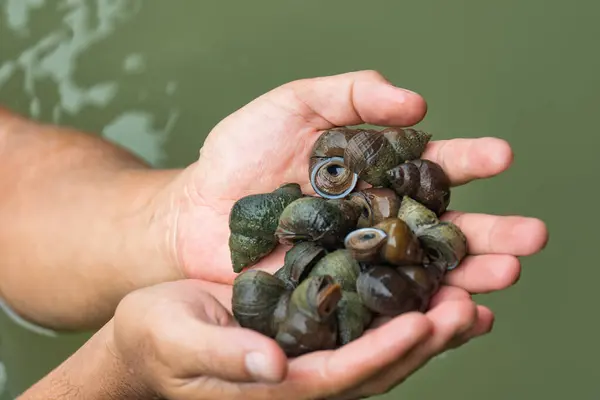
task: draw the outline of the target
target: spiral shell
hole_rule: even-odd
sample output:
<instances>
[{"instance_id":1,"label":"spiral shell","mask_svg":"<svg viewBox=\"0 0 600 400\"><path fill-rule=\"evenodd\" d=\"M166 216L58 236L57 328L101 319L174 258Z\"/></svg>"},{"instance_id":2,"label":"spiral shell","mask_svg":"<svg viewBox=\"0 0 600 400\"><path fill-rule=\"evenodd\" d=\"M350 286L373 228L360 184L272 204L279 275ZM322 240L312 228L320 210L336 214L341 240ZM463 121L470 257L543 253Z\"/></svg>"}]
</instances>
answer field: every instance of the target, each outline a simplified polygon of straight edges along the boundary
<instances>
[{"instance_id":1,"label":"spiral shell","mask_svg":"<svg viewBox=\"0 0 600 400\"><path fill-rule=\"evenodd\" d=\"M318 195L324 198L333 199L343 198L353 191L358 182L358 175L346 167L343 157L349 139L359 131L347 128L335 128L326 131L321 134L313 146L309 162L309 177L311 185Z\"/></svg>"},{"instance_id":2,"label":"spiral shell","mask_svg":"<svg viewBox=\"0 0 600 400\"><path fill-rule=\"evenodd\" d=\"M230 254L233 270L238 273L245 268L254 265L261 259L273 251L277 244L275 233L279 220L280 215L289 204L303 196L300 185L295 183L289 183L280 186L271 193L257 194L246 196L238 200L233 206L230 213L229 222L230 233L229 240Z\"/></svg>"},{"instance_id":3,"label":"spiral shell","mask_svg":"<svg viewBox=\"0 0 600 400\"><path fill-rule=\"evenodd\" d=\"M397 128L388 128L378 131L373 129L363 130L349 138L343 157L345 165L352 171L359 175L360 179L376 187L389 186L387 171L406 161L419 158L424 151L427 144L431 140L431 135L420 130Z\"/></svg>"},{"instance_id":4,"label":"spiral shell","mask_svg":"<svg viewBox=\"0 0 600 400\"><path fill-rule=\"evenodd\" d=\"M286 316L279 325L275 340L289 357L295 357L312 351L334 349L337 345L337 320L335 312L342 295L340 286L329 276L320 276L308 277L294 290L289 300Z\"/></svg>"},{"instance_id":5,"label":"spiral shell","mask_svg":"<svg viewBox=\"0 0 600 400\"><path fill-rule=\"evenodd\" d=\"M282 281L266 272L259 270L248 270L239 274L234 281L232 295L232 314L241 326L247 328L252 329L270 337L274 337L277 331L277 323L274 318L278 307L286 304L286 295L289 296L287 289Z\"/></svg>"},{"instance_id":6,"label":"spiral shell","mask_svg":"<svg viewBox=\"0 0 600 400\"><path fill-rule=\"evenodd\" d=\"M407 224L402 220L398 218L389 218L370 228L363 228L355 230L347 235L344 242L345 247L349 250L353 258L359 261L374 264L389 264L397 266L421 264L425 261L425 254L416 235L411 230Z\"/></svg>"},{"instance_id":7,"label":"spiral shell","mask_svg":"<svg viewBox=\"0 0 600 400\"><path fill-rule=\"evenodd\" d=\"M299 242L286 252L284 259L284 264L280 269L275 272L274 276L282 280L288 289L293 290L306 278L314 266L327 252L324 248L313 242Z\"/></svg>"},{"instance_id":8,"label":"spiral shell","mask_svg":"<svg viewBox=\"0 0 600 400\"><path fill-rule=\"evenodd\" d=\"M430 263L444 270L451 270L457 267L467 255L468 251L467 240L464 234L457 225L448 221L440 221L433 211L417 201L407 196L404 196L397 216L405 222L419 239Z\"/></svg>"},{"instance_id":9,"label":"spiral shell","mask_svg":"<svg viewBox=\"0 0 600 400\"><path fill-rule=\"evenodd\" d=\"M385 219L397 216L400 205L400 198L392 189L386 188L369 188L361 191L352 193L348 196L348 200L360 207L361 211L361 215L358 220L357 224L357 228L371 227L381 222Z\"/></svg>"},{"instance_id":10,"label":"spiral shell","mask_svg":"<svg viewBox=\"0 0 600 400\"><path fill-rule=\"evenodd\" d=\"M360 214L359 209L345 200L330 200L317 197L303 197L292 202L282 211L275 233L280 243L288 245L303 241L315 242L327 248L334 248L343 242L345 235L355 227Z\"/></svg>"},{"instance_id":11,"label":"spiral shell","mask_svg":"<svg viewBox=\"0 0 600 400\"><path fill-rule=\"evenodd\" d=\"M418 159L408 161L386 171L387 178L390 185L399 196L409 196L434 211L438 217L445 212L450 202L450 180L444 171L441 166L431 161Z\"/></svg>"}]
</instances>

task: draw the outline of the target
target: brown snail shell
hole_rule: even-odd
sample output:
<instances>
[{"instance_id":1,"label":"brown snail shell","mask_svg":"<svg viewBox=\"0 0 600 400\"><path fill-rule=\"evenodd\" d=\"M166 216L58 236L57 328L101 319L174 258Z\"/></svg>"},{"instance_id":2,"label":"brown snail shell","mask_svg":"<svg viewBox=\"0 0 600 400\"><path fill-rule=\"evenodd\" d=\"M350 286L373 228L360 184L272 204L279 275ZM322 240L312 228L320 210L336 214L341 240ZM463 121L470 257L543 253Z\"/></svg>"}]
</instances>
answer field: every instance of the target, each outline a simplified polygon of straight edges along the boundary
<instances>
[{"instance_id":1,"label":"brown snail shell","mask_svg":"<svg viewBox=\"0 0 600 400\"><path fill-rule=\"evenodd\" d=\"M288 289L293 290L306 278L314 266L327 252L323 247L313 242L299 242L286 252L284 259L284 264L280 269L275 272L274 276L282 280Z\"/></svg>"},{"instance_id":2,"label":"brown snail shell","mask_svg":"<svg viewBox=\"0 0 600 400\"><path fill-rule=\"evenodd\" d=\"M407 196L404 196L397 216L405 222L419 239L430 263L445 270L451 270L457 267L467 255L468 251L467 240L464 234L457 225L448 221L440 221L433 211L417 201Z\"/></svg>"},{"instance_id":3,"label":"brown snail shell","mask_svg":"<svg viewBox=\"0 0 600 400\"><path fill-rule=\"evenodd\" d=\"M344 163L344 152L349 139L359 131L347 128L335 128L326 131L321 134L313 146L309 163L309 176L310 182L317 195L330 199L334 199L343 198L354 190L358 182L358 175L351 171Z\"/></svg>"},{"instance_id":4,"label":"brown snail shell","mask_svg":"<svg viewBox=\"0 0 600 400\"><path fill-rule=\"evenodd\" d=\"M445 212L450 202L450 180L440 165L428 160L416 159L418 160L411 160L396 166L386 171L387 178L390 185L399 196L409 196L433 211L439 216Z\"/></svg>"},{"instance_id":5,"label":"brown snail shell","mask_svg":"<svg viewBox=\"0 0 600 400\"><path fill-rule=\"evenodd\" d=\"M341 244L346 234L355 227L361 211L355 206L346 200L327 199L309 196L295 200L286 207L281 214L275 233L280 243L288 245L303 241L315 242L327 248L334 248Z\"/></svg>"},{"instance_id":6,"label":"brown snail shell","mask_svg":"<svg viewBox=\"0 0 600 400\"><path fill-rule=\"evenodd\" d=\"M385 219L397 216L401 202L400 197L396 194L394 190L387 188L379 187L365 189L361 191L352 193L348 196L348 200L358 205L361 209L361 215L358 220L357 228L371 227L381 222Z\"/></svg>"},{"instance_id":7,"label":"brown snail shell","mask_svg":"<svg viewBox=\"0 0 600 400\"><path fill-rule=\"evenodd\" d=\"M289 300L286 315L279 325L275 340L289 357L295 357L311 351L334 349L337 345L337 319L335 314L338 304L342 297L341 287L329 275L308 277L294 290Z\"/></svg>"},{"instance_id":8,"label":"brown snail shell","mask_svg":"<svg viewBox=\"0 0 600 400\"><path fill-rule=\"evenodd\" d=\"M248 270L239 274L234 281L232 293L232 314L241 326L247 328L254 330L270 337L274 337L277 331L277 322L274 317L278 308L282 305L285 305L290 294L281 280L262 270Z\"/></svg>"},{"instance_id":9,"label":"brown snail shell","mask_svg":"<svg viewBox=\"0 0 600 400\"><path fill-rule=\"evenodd\" d=\"M425 261L425 254L417 237L403 220L396 218L389 218L372 227L357 229L347 235L344 242L345 247L350 251L352 257L359 261L374 264L389 264L397 266L421 264Z\"/></svg>"},{"instance_id":10,"label":"brown snail shell","mask_svg":"<svg viewBox=\"0 0 600 400\"><path fill-rule=\"evenodd\" d=\"M275 233L280 217L286 206L303 196L299 183L288 183L282 185L270 193L248 195L236 201L231 210L229 218L229 225L230 231L229 242L230 254L233 270L238 273L245 268L253 265L274 250L277 244Z\"/></svg>"},{"instance_id":11,"label":"brown snail shell","mask_svg":"<svg viewBox=\"0 0 600 400\"><path fill-rule=\"evenodd\" d=\"M363 130L349 138L343 157L345 164L350 170L359 175L360 179L376 187L388 186L388 179L386 171L406 161L419 158L422 154L431 138L430 134L415 129L387 128L379 131L373 129Z\"/></svg>"},{"instance_id":12,"label":"brown snail shell","mask_svg":"<svg viewBox=\"0 0 600 400\"><path fill-rule=\"evenodd\" d=\"M440 276L435 269L431 270L420 266L406 266L395 268L384 265L373 265L364 270L357 279L357 292L361 302L372 311L381 315L393 317L407 312L414 311L424 312L427 308L432 295L437 291L440 281Z\"/></svg>"}]
</instances>

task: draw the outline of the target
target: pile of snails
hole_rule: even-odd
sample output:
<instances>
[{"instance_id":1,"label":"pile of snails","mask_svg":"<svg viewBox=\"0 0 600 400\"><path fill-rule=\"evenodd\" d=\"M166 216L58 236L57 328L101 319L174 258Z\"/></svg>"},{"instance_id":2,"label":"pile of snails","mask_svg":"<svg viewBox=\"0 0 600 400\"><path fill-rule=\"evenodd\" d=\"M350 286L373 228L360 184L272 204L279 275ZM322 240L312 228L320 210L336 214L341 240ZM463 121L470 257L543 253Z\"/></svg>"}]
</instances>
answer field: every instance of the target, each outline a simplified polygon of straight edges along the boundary
<instances>
[{"instance_id":1,"label":"pile of snails","mask_svg":"<svg viewBox=\"0 0 600 400\"><path fill-rule=\"evenodd\" d=\"M249 195L238 200L231 209L229 245L233 270L238 274L233 284L232 313L240 325L275 339L288 356L292 357L313 351L333 349L348 343L361 336L375 316L395 316L412 311L425 312L438 289L446 271L456 268L467 254L467 240L456 224L440 220L450 203L450 180L438 164L421 158L431 138L430 134L410 128L358 129L340 127L323 132L313 146L309 161L309 177L316 196L304 194L298 183L286 183L269 193ZM291 246L285 255L283 265L274 274L250 268L272 252L279 244ZM360 181L371 185L365 189L357 189Z\"/></svg>"}]
</instances>

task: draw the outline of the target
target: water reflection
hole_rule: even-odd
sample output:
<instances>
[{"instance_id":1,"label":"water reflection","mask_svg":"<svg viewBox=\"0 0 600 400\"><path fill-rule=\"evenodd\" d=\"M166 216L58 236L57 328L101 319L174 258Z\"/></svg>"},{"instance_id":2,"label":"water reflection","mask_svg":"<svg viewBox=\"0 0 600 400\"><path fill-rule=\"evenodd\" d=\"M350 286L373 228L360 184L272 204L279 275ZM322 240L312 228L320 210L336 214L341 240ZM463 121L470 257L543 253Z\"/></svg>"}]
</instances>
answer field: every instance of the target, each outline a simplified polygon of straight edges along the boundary
<instances>
[{"instance_id":1,"label":"water reflection","mask_svg":"<svg viewBox=\"0 0 600 400\"><path fill-rule=\"evenodd\" d=\"M148 80L146 74L152 71L143 53L131 46L113 45L101 50L105 41L134 21L142 9L142 1L120 0L65 0L61 1L29 0L3 0L2 5L2 22L0 36L6 38L0 44L0 88L5 92L15 94L4 100L7 105L34 118L55 123L72 125L101 134L127 147L155 165L166 162L163 146L176 121L177 110L175 106L161 107L162 115L156 115L158 107L151 107L157 97L172 98L176 92L177 81L160 79L140 85L140 81ZM89 62L98 63L96 68L85 68ZM163 86L161 91L154 90L157 84Z\"/></svg>"},{"instance_id":2,"label":"water reflection","mask_svg":"<svg viewBox=\"0 0 600 400\"><path fill-rule=\"evenodd\" d=\"M73 126L92 133L99 134L128 148L155 166L165 165L168 161L165 151L165 142L177 124L179 112L175 100L179 83L164 73L156 75L156 63L148 59L147 48L139 48L140 41L122 41L128 29L148 31L135 26L143 5L142 0L0 0L0 103L19 112L41 121ZM0 325L0 400L12 398L61 361L85 341L88 335L61 335L28 323L15 314L1 302Z\"/></svg>"}]
</instances>

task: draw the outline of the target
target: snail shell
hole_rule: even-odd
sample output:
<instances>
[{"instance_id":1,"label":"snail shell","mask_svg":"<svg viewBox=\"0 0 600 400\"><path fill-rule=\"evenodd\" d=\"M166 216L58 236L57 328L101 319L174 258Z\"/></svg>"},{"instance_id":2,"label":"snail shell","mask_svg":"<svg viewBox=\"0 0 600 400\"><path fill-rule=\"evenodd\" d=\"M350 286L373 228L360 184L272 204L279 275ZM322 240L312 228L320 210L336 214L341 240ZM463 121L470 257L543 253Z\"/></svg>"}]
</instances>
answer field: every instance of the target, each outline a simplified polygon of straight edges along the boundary
<instances>
[{"instance_id":1,"label":"snail shell","mask_svg":"<svg viewBox=\"0 0 600 400\"><path fill-rule=\"evenodd\" d=\"M386 172L387 178L390 185L396 192L400 196L409 196L434 211L438 217L445 212L450 202L450 180L440 165L431 161L419 159L417 160L411 160L390 169Z\"/></svg>"},{"instance_id":2,"label":"snail shell","mask_svg":"<svg viewBox=\"0 0 600 400\"><path fill-rule=\"evenodd\" d=\"M349 250L353 258L359 261L374 264L389 264L397 266L421 264L425 261L425 254L417 237L409 227L402 219L396 218L389 218L372 227L357 229L347 235L344 242L345 247Z\"/></svg>"},{"instance_id":3,"label":"snail shell","mask_svg":"<svg viewBox=\"0 0 600 400\"><path fill-rule=\"evenodd\" d=\"M318 261L309 274L309 277L318 276L331 276L336 283L339 284L342 290L342 298L338 305L336 314L337 318L339 344L344 345L357 338L360 337L370 322L372 317L372 312L362 304L356 292L356 282L361 270L359 263L353 258L348 250L342 249L338 249L326 255Z\"/></svg>"},{"instance_id":4,"label":"snail shell","mask_svg":"<svg viewBox=\"0 0 600 400\"><path fill-rule=\"evenodd\" d=\"M419 239L430 263L445 270L451 270L457 267L467 255L468 251L467 240L464 234L457 225L448 221L440 221L433 211L417 201L407 196L404 196L397 216L406 223Z\"/></svg>"},{"instance_id":5,"label":"snail shell","mask_svg":"<svg viewBox=\"0 0 600 400\"><path fill-rule=\"evenodd\" d=\"M309 163L309 172L310 182L317 195L326 198L332 199L343 198L353 191L358 182L358 175L348 169L344 163L344 151L350 138L359 131L347 128L335 128L326 131L321 134L313 146Z\"/></svg>"},{"instance_id":6,"label":"snail shell","mask_svg":"<svg viewBox=\"0 0 600 400\"><path fill-rule=\"evenodd\" d=\"M285 307L287 300L290 294L281 280L261 270L247 270L238 275L234 281L232 295L232 314L241 326L247 328L257 331L269 337L274 337L277 331L277 322L275 319L276 310L281 306Z\"/></svg>"},{"instance_id":7,"label":"snail shell","mask_svg":"<svg viewBox=\"0 0 600 400\"><path fill-rule=\"evenodd\" d=\"M385 172L406 161L420 158L432 136L420 130L397 128L387 128L380 131L372 129L360 131L349 139L343 156L345 164L350 170L359 175L361 179L375 187L388 186L388 178Z\"/></svg>"},{"instance_id":8,"label":"snail shell","mask_svg":"<svg viewBox=\"0 0 600 400\"><path fill-rule=\"evenodd\" d=\"M371 227L381 222L387 218L396 217L398 213L401 201L399 196L392 189L386 188L370 188L357 192L353 193L348 196L348 200L358 205L361 209L361 215L358 220L357 228Z\"/></svg>"},{"instance_id":9,"label":"snail shell","mask_svg":"<svg viewBox=\"0 0 600 400\"><path fill-rule=\"evenodd\" d=\"M277 244L275 233L280 217L286 206L303 195L299 184L289 183L280 186L271 193L249 195L238 200L233 206L230 213L229 222L230 233L229 240L230 253L233 270L238 273L245 268L253 265L274 250Z\"/></svg>"},{"instance_id":10,"label":"snail shell","mask_svg":"<svg viewBox=\"0 0 600 400\"><path fill-rule=\"evenodd\" d=\"M414 311L424 312L428 307L430 299L439 287L441 276L435 269L430 269L419 266L406 266L395 268L384 265L373 265L362 271L357 280L357 292L361 302L370 310L381 315L394 317L407 312Z\"/></svg>"},{"instance_id":11,"label":"snail shell","mask_svg":"<svg viewBox=\"0 0 600 400\"><path fill-rule=\"evenodd\" d=\"M282 280L288 289L293 290L303 281L314 266L327 252L324 248L313 242L299 242L286 252L284 259L284 266L275 272L274 276Z\"/></svg>"},{"instance_id":12,"label":"snail shell","mask_svg":"<svg viewBox=\"0 0 600 400\"><path fill-rule=\"evenodd\" d=\"M355 206L346 200L330 200L318 197L307 196L293 201L281 213L275 234L280 243L288 245L303 241L310 241L315 242L327 248L334 248L343 242L344 236L355 227L361 211Z\"/></svg>"},{"instance_id":13,"label":"snail shell","mask_svg":"<svg viewBox=\"0 0 600 400\"><path fill-rule=\"evenodd\" d=\"M295 357L311 351L334 349L337 345L337 320L335 313L339 302L342 296L341 287L329 276L320 276L308 277L294 290L289 300L286 316L279 325L275 340L289 357Z\"/></svg>"}]
</instances>

